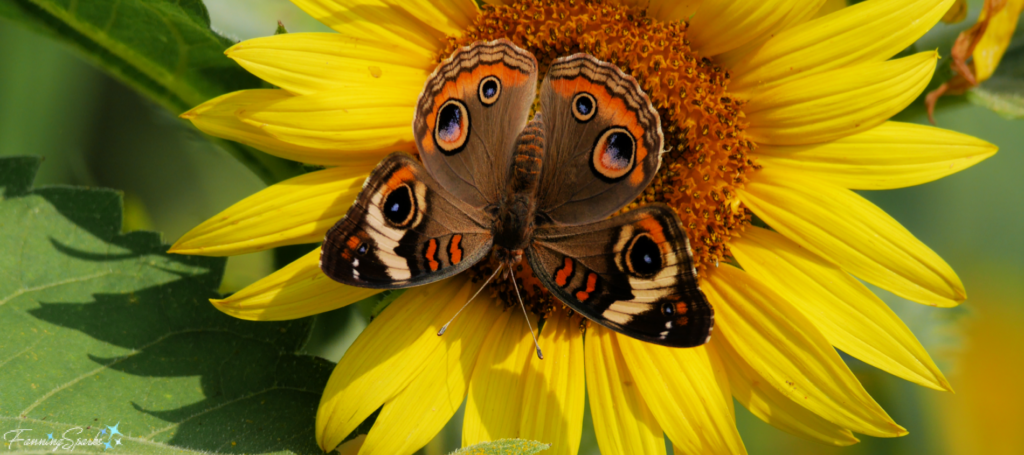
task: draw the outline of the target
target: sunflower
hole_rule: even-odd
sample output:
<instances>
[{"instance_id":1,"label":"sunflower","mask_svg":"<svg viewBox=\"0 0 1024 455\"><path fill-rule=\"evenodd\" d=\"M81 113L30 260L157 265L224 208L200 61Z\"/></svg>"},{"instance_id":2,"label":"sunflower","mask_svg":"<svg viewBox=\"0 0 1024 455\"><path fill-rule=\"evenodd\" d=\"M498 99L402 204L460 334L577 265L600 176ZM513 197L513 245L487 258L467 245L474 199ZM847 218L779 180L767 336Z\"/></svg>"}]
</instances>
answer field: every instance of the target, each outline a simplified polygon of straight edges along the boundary
<instances>
[{"instance_id":1,"label":"sunflower","mask_svg":"<svg viewBox=\"0 0 1024 455\"><path fill-rule=\"evenodd\" d=\"M761 419L788 432L836 445L857 443L856 433L885 438L907 434L868 394L835 349L924 387L951 391L950 385L908 328L861 280L922 304L952 308L967 297L953 269L890 216L852 190L880 190L920 184L957 172L994 154L997 148L978 139L938 128L887 121L923 92L936 66L936 51L892 58L931 28L948 10L953 0L869 0L825 14L822 0L648 1L522 0L479 7L471 0L292 0L338 33L289 33L241 42L226 55L279 89L237 91L206 102L182 115L203 132L247 144L274 155L327 167L271 186L240 202L192 230L172 247L175 253L225 256L323 240L324 233L344 215L376 161L396 150L416 153L411 124L418 95L433 67L458 48L480 40L507 38L536 55L543 71L554 58L582 51L613 63L637 79L659 111L667 140L662 168L646 192L629 209L657 200L677 210L693 245L701 285L716 311L716 330L709 345L691 349L674 349L643 343L588 323L530 284L529 269L522 272L533 327L543 320L539 337L546 359L536 360L526 319L508 308L508 284L499 285L473 302L442 337L435 335L479 285L480 270L406 292L369 324L338 364L323 395L316 422L317 442L329 452L379 408L377 420L360 444L359 453L410 454L434 437L465 401L462 444L515 437L552 443L551 453L575 454L580 443L585 399L589 401L601 453L664 453L666 435L678 451L689 453L744 453L735 423L733 397ZM253 321L299 318L339 308L379 292L340 285L321 274L319 249L213 305L232 316Z\"/></svg>"}]
</instances>

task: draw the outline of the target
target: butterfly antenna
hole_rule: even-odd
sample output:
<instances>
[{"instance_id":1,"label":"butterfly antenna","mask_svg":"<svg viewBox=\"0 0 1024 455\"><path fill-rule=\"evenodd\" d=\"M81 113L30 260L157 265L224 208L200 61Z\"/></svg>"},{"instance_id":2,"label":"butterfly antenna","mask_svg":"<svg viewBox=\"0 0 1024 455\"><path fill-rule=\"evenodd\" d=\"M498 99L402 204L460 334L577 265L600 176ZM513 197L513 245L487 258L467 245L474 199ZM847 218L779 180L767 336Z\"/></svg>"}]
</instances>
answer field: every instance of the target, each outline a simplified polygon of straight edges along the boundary
<instances>
[{"instance_id":1,"label":"butterfly antenna","mask_svg":"<svg viewBox=\"0 0 1024 455\"><path fill-rule=\"evenodd\" d=\"M500 271L502 267L500 264L497 269L492 274L464 305L457 312L438 332L437 335L440 336L444 334L448 327L455 319L475 298Z\"/></svg>"},{"instance_id":2,"label":"butterfly antenna","mask_svg":"<svg viewBox=\"0 0 1024 455\"><path fill-rule=\"evenodd\" d=\"M525 305L522 299L519 291L518 286L515 281L514 273L510 274L512 280L513 288L515 289L520 305L529 328L535 344L536 350L537 355L539 359L543 360L542 352L535 334L533 330L527 313L525 309Z\"/></svg>"}]
</instances>

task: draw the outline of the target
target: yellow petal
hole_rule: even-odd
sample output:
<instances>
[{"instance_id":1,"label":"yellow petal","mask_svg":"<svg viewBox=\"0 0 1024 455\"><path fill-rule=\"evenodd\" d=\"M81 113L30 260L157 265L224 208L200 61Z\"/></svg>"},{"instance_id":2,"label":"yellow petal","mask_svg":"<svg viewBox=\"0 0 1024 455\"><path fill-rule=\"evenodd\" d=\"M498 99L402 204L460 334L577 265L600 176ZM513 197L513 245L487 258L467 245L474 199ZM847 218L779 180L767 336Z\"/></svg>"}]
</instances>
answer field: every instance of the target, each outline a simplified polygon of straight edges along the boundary
<instances>
[{"instance_id":1,"label":"yellow petal","mask_svg":"<svg viewBox=\"0 0 1024 455\"><path fill-rule=\"evenodd\" d=\"M436 65L436 55L429 53L416 54L388 42L379 42L332 33L290 33L253 39L237 44L226 51L226 55L260 78L293 93L304 95L341 88L380 85L388 87L401 86L411 86L421 90L430 73Z\"/></svg>"},{"instance_id":2,"label":"yellow petal","mask_svg":"<svg viewBox=\"0 0 1024 455\"><path fill-rule=\"evenodd\" d=\"M585 363L587 390L598 445L602 453L611 455L637 453L654 455L666 453L662 429L641 395L633 376L620 349L618 340L614 333L593 323L587 330L585 343L586 359Z\"/></svg>"},{"instance_id":3,"label":"yellow petal","mask_svg":"<svg viewBox=\"0 0 1024 455\"><path fill-rule=\"evenodd\" d=\"M425 366L408 387L384 405L373 426L360 454L411 454L428 443L445 425L460 407L465 397L480 348L494 324L502 316L502 307L494 303L489 296L481 295L461 314L441 338L441 342L424 362Z\"/></svg>"},{"instance_id":4,"label":"yellow petal","mask_svg":"<svg viewBox=\"0 0 1024 455\"><path fill-rule=\"evenodd\" d=\"M710 57L736 49L750 42L785 28L795 20L808 17L821 6L824 0L770 0L739 0L730 2L718 1L703 2L696 12L686 33L686 37L690 40L692 49L703 56Z\"/></svg>"},{"instance_id":5,"label":"yellow petal","mask_svg":"<svg viewBox=\"0 0 1024 455\"><path fill-rule=\"evenodd\" d=\"M585 388L583 337L578 325L564 313L558 311L547 318L538 340L544 355L543 360L530 355L524 375L525 385L520 417L520 437L529 440L541 441L552 446L544 453L568 455L575 455L578 451L582 434Z\"/></svg>"},{"instance_id":6,"label":"yellow petal","mask_svg":"<svg viewBox=\"0 0 1024 455\"><path fill-rule=\"evenodd\" d=\"M328 382L319 406L316 422L316 438L323 451L331 451L367 417L406 388L422 371L430 354L445 342L436 332L469 298L470 284L466 278L458 277L407 291L388 307L362 332L337 365ZM459 322L470 324L482 322L467 317ZM472 306L465 311L471 312Z\"/></svg>"},{"instance_id":7,"label":"yellow petal","mask_svg":"<svg viewBox=\"0 0 1024 455\"><path fill-rule=\"evenodd\" d=\"M764 421L778 428L796 435L813 439L829 444L841 446L850 445L860 441L849 430L828 421L795 402L772 386L770 382L747 364L745 360L729 348L722 349L722 343L714 338L709 345L709 353L721 359L728 374L730 386L733 396L753 414Z\"/></svg>"},{"instance_id":8,"label":"yellow petal","mask_svg":"<svg viewBox=\"0 0 1024 455\"><path fill-rule=\"evenodd\" d=\"M359 435L348 441L339 446L336 451L337 455L357 455L362 447L367 435L363 434L364 435Z\"/></svg>"},{"instance_id":9,"label":"yellow petal","mask_svg":"<svg viewBox=\"0 0 1024 455\"><path fill-rule=\"evenodd\" d=\"M354 287L341 284L324 275L319 266L320 247L310 253L224 299L211 301L217 309L229 315L240 319L261 321L290 320L309 316L337 309L379 293L381 289L373 289Z\"/></svg>"},{"instance_id":10,"label":"yellow petal","mask_svg":"<svg viewBox=\"0 0 1024 455\"><path fill-rule=\"evenodd\" d=\"M847 0L827 0L822 6L820 10L816 13L815 18L824 16L838 11L847 7Z\"/></svg>"},{"instance_id":11,"label":"yellow petal","mask_svg":"<svg viewBox=\"0 0 1024 455\"><path fill-rule=\"evenodd\" d=\"M1014 34L1021 12L1024 7L1024 0L1007 0L1004 7L992 16L982 37L976 45L972 54L976 78L979 82L989 79L994 72L1007 49Z\"/></svg>"},{"instance_id":12,"label":"yellow petal","mask_svg":"<svg viewBox=\"0 0 1024 455\"><path fill-rule=\"evenodd\" d=\"M730 91L740 98L749 98L759 91L799 76L806 76L867 62L880 62L890 58L914 42L935 24L949 8L954 0L911 0L905 1L869 0L851 6L780 33L733 67Z\"/></svg>"},{"instance_id":13,"label":"yellow petal","mask_svg":"<svg viewBox=\"0 0 1024 455\"><path fill-rule=\"evenodd\" d=\"M815 17L830 0L809 0L804 1L789 2L785 5L788 10L784 16L778 18L767 27L761 28L758 34L750 36L746 43L716 56L714 60L716 64L730 69L752 52L762 46L768 40L782 32L800 25ZM845 8L845 0L837 0L841 2Z\"/></svg>"},{"instance_id":14,"label":"yellow petal","mask_svg":"<svg viewBox=\"0 0 1024 455\"><path fill-rule=\"evenodd\" d=\"M284 141L306 147L335 149L337 153L359 152L366 153L384 153L400 150L415 152L411 125L417 98L422 88L370 86L353 87L303 96L298 96L275 102L248 106L235 113L242 121Z\"/></svg>"},{"instance_id":15,"label":"yellow petal","mask_svg":"<svg viewBox=\"0 0 1024 455\"><path fill-rule=\"evenodd\" d=\"M211 256L225 256L255 252L284 245L320 242L329 228L342 218L358 194L370 169L357 167L347 168L338 167L304 174L270 186L244 199L194 228L177 241L170 249L171 253Z\"/></svg>"},{"instance_id":16,"label":"yellow petal","mask_svg":"<svg viewBox=\"0 0 1024 455\"><path fill-rule=\"evenodd\" d=\"M955 2L941 19L945 23L957 23L966 19L968 12L967 0L955 0Z\"/></svg>"},{"instance_id":17,"label":"yellow petal","mask_svg":"<svg viewBox=\"0 0 1024 455\"><path fill-rule=\"evenodd\" d=\"M898 188L921 184L961 171L995 154L997 147L980 139L953 131L923 125L895 122L887 122L872 129L825 143L800 146L779 146L767 145L759 147L756 152L758 163L769 168L783 168L815 177L846 188L876 190Z\"/></svg>"},{"instance_id":18,"label":"yellow petal","mask_svg":"<svg viewBox=\"0 0 1024 455\"><path fill-rule=\"evenodd\" d=\"M852 191L783 169L771 169L766 167L753 176L740 195L740 200L777 231L819 256L835 262L845 270L860 278L908 299L933 306L953 307L966 298L964 287L955 273L941 258L882 210Z\"/></svg>"},{"instance_id":19,"label":"yellow petal","mask_svg":"<svg viewBox=\"0 0 1024 455\"><path fill-rule=\"evenodd\" d=\"M342 34L357 38L371 37L376 40L388 42L419 52L436 52L447 42L443 39L448 35L460 35L475 16L472 0L447 0L436 2L424 0L293 0L293 2L311 16Z\"/></svg>"},{"instance_id":20,"label":"yellow petal","mask_svg":"<svg viewBox=\"0 0 1024 455\"><path fill-rule=\"evenodd\" d=\"M243 122L234 115L237 111L251 105L280 101L292 97L287 91L281 90L259 89L261 90L245 90L226 94L208 101L182 114L182 118L190 120L192 124L205 133L214 136L242 143L278 157L302 162L325 165L357 165L372 166L385 155L379 152L366 153L360 150L352 150L348 153L336 150L301 146L283 141L266 134L263 130Z\"/></svg>"},{"instance_id":21,"label":"yellow petal","mask_svg":"<svg viewBox=\"0 0 1024 455\"><path fill-rule=\"evenodd\" d=\"M935 69L938 53L930 51L891 61L865 63L856 66L799 78L753 95L744 109L750 125L746 133L757 143L789 145L809 144L828 141L870 129L884 122L910 104L927 85Z\"/></svg>"},{"instance_id":22,"label":"yellow petal","mask_svg":"<svg viewBox=\"0 0 1024 455\"><path fill-rule=\"evenodd\" d=\"M729 265L724 265L711 273L704 289L716 312L715 342L721 353L727 349L743 359L773 387L787 397L833 423L860 433L878 437L893 437L907 434L906 430L895 423L870 396L825 338L804 315L770 288L751 276Z\"/></svg>"},{"instance_id":23,"label":"yellow petal","mask_svg":"<svg viewBox=\"0 0 1024 455\"><path fill-rule=\"evenodd\" d=\"M536 355L533 339L522 314L513 308L505 311L499 322L495 324L483 346L470 383L463 424L462 445L466 446L506 438L519 438L522 405L525 383L524 371L531 356ZM537 317L531 313L531 325L537 327Z\"/></svg>"},{"instance_id":24,"label":"yellow petal","mask_svg":"<svg viewBox=\"0 0 1024 455\"><path fill-rule=\"evenodd\" d=\"M698 9L705 2L702 0L631 0L618 2L641 8L646 7L648 16L655 18L664 22L677 21L689 21Z\"/></svg>"},{"instance_id":25,"label":"yellow petal","mask_svg":"<svg viewBox=\"0 0 1024 455\"><path fill-rule=\"evenodd\" d=\"M736 427L726 373L720 367L715 371L704 347L684 349L666 347L644 342L621 335L616 335L624 357L643 397L670 440L685 452L696 454L740 454L746 451Z\"/></svg>"},{"instance_id":26,"label":"yellow petal","mask_svg":"<svg viewBox=\"0 0 1024 455\"><path fill-rule=\"evenodd\" d=\"M913 334L892 310L861 283L833 264L818 257L777 233L754 227L746 230L741 238L735 239L730 245L731 250L746 272L757 278L791 303L812 321L832 345L850 355L890 373L921 385L938 390L951 390L949 383Z\"/></svg>"}]
</instances>

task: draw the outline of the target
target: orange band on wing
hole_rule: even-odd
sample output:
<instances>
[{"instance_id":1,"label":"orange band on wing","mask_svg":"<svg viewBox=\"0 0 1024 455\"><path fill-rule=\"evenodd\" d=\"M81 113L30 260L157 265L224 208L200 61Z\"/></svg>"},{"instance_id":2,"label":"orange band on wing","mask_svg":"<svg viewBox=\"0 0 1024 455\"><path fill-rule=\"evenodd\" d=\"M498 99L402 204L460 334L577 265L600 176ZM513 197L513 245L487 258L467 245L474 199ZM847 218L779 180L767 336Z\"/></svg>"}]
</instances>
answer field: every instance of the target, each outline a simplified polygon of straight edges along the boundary
<instances>
[{"instance_id":1,"label":"orange band on wing","mask_svg":"<svg viewBox=\"0 0 1024 455\"><path fill-rule=\"evenodd\" d=\"M454 265L458 264L462 261L463 251L460 244L462 238L462 234L455 234L452 238L449 246L449 250L450 262Z\"/></svg>"},{"instance_id":2,"label":"orange band on wing","mask_svg":"<svg viewBox=\"0 0 1024 455\"><path fill-rule=\"evenodd\" d=\"M558 286L565 287L568 283L569 279L572 275L574 267L573 266L573 260L568 257L564 257L564 266L556 270L555 277L555 281Z\"/></svg>"},{"instance_id":3,"label":"orange band on wing","mask_svg":"<svg viewBox=\"0 0 1024 455\"><path fill-rule=\"evenodd\" d=\"M401 186L403 183L415 180L415 177L411 168L406 166L407 167L400 167L393 172L386 183L390 190L394 190Z\"/></svg>"},{"instance_id":4,"label":"orange band on wing","mask_svg":"<svg viewBox=\"0 0 1024 455\"><path fill-rule=\"evenodd\" d=\"M638 164L643 162L649 152L646 148L643 141L645 131L638 122L636 114L628 108L622 99L612 95L603 85L591 82L586 78L581 76L576 78L566 79L554 79L551 84L555 92L570 102L577 93L583 91L590 93L597 102L597 115L607 119L612 118L617 120L613 124L627 128L636 140L636 160L637 164L629 177L629 182L635 186L641 184L645 178L643 166Z\"/></svg>"},{"instance_id":5,"label":"orange band on wing","mask_svg":"<svg viewBox=\"0 0 1024 455\"><path fill-rule=\"evenodd\" d=\"M439 265L436 260L435 256L437 249L437 243L436 239L431 238L428 242L428 247L425 256L428 262L429 268L433 271L437 271Z\"/></svg>"},{"instance_id":6,"label":"orange band on wing","mask_svg":"<svg viewBox=\"0 0 1024 455\"><path fill-rule=\"evenodd\" d=\"M650 234L655 243L656 243L660 246L665 244L667 240L664 234L664 229L661 223L653 217L647 216L636 223L643 229Z\"/></svg>"},{"instance_id":7,"label":"orange band on wing","mask_svg":"<svg viewBox=\"0 0 1024 455\"><path fill-rule=\"evenodd\" d=\"M688 304L685 302L680 302L675 305L676 309L676 314L681 315L685 315L688 311Z\"/></svg>"},{"instance_id":8,"label":"orange band on wing","mask_svg":"<svg viewBox=\"0 0 1024 455\"><path fill-rule=\"evenodd\" d=\"M587 279L586 290L581 290L576 293L577 300L581 302L585 302L589 298L591 293L596 289L597 279L597 275L594 273L589 273Z\"/></svg>"},{"instance_id":9,"label":"orange band on wing","mask_svg":"<svg viewBox=\"0 0 1024 455\"><path fill-rule=\"evenodd\" d=\"M432 110L425 120L428 132L434 132L436 120L440 106L450 99L455 98L462 100L466 100L477 97L477 91L479 83L483 78L493 75L500 79L503 93L506 88L523 85L530 76L510 67L501 62L492 64L476 66L472 71L460 73L455 80L448 81L434 96ZM424 136L421 140L422 149L426 152L435 152L432 133Z\"/></svg>"},{"instance_id":10,"label":"orange band on wing","mask_svg":"<svg viewBox=\"0 0 1024 455\"><path fill-rule=\"evenodd\" d=\"M347 249L342 250L341 254L342 258L346 261L351 261L352 259L351 251L354 251L362 242L358 236L352 235L346 242Z\"/></svg>"}]
</instances>

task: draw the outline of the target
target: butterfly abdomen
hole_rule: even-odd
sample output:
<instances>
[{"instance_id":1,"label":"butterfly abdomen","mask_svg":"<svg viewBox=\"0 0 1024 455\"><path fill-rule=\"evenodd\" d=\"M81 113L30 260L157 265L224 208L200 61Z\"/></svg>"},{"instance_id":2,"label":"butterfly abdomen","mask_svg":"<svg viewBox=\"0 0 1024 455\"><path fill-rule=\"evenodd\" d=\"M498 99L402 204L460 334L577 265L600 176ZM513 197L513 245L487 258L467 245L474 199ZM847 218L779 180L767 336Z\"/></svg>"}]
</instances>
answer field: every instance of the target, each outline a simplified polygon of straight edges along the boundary
<instances>
[{"instance_id":1,"label":"butterfly abdomen","mask_svg":"<svg viewBox=\"0 0 1024 455\"><path fill-rule=\"evenodd\" d=\"M534 120L529 123L520 134L518 138L509 172L507 189L500 204L494 227L495 245L512 253L523 250L528 243L534 227L532 222L536 206L536 197L543 160L544 144L543 123L538 115Z\"/></svg>"},{"instance_id":2,"label":"butterfly abdomen","mask_svg":"<svg viewBox=\"0 0 1024 455\"><path fill-rule=\"evenodd\" d=\"M543 123L539 115L527 125L518 137L509 178L509 193L533 196L537 189L543 161L544 149L544 142Z\"/></svg>"}]
</instances>

